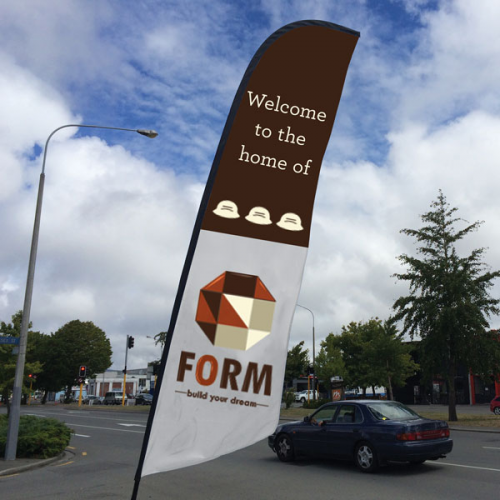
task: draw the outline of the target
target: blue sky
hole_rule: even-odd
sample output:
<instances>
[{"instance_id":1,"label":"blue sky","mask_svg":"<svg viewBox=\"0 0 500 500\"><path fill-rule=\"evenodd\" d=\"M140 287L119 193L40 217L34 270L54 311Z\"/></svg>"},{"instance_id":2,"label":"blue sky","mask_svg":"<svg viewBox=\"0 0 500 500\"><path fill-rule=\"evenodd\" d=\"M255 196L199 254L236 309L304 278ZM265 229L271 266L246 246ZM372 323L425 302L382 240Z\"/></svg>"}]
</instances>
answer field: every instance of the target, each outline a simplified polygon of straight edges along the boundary
<instances>
[{"instance_id":1,"label":"blue sky","mask_svg":"<svg viewBox=\"0 0 500 500\"><path fill-rule=\"evenodd\" d=\"M299 303L314 309L318 351L320 339L348 322L388 317L393 301L407 290L390 276L400 270L396 255L416 249L414 243L399 233L403 227L419 227L419 217L442 190L464 219L486 221L481 230L463 244L463 252L481 246L490 247L485 259L495 270L500 268L497 192L500 120L500 38L496 24L500 16L500 5L486 0L286 1L203 1L39 2L33 0L0 5L0 204L0 319L7 321L22 305L42 148L51 131L67 122L131 128L155 128L161 135L153 141L131 133L68 129L53 137L47 162L47 180L32 315L34 328L49 334L71 319L91 320L105 330L113 343L115 368L122 367L124 336L131 333L137 340L128 364L138 368L160 353L148 337L166 329L182 266L204 185L233 99L247 65L262 42L281 26L302 19L323 19L358 31L362 34L353 57L319 183L309 254ZM303 339L310 345L311 316L306 311L298 310L292 328L291 345ZM492 327L499 327L498 318L492 318ZM498 284L491 293L500 296Z\"/></svg>"}]
</instances>

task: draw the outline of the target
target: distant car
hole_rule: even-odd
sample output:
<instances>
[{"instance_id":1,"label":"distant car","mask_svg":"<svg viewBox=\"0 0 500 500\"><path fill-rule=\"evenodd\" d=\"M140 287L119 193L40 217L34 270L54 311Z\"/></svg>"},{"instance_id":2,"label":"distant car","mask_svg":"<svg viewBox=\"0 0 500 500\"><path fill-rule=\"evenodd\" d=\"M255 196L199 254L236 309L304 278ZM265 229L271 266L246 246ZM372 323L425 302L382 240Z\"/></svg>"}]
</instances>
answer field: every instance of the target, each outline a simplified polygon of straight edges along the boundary
<instances>
[{"instance_id":1,"label":"distant car","mask_svg":"<svg viewBox=\"0 0 500 500\"><path fill-rule=\"evenodd\" d=\"M500 415L500 396L496 396L490 403L490 411L494 413L496 415Z\"/></svg>"},{"instance_id":2,"label":"distant car","mask_svg":"<svg viewBox=\"0 0 500 500\"><path fill-rule=\"evenodd\" d=\"M104 398L103 404L106 405L120 405L122 404L123 396L123 392L116 391L116 392L112 391L114 392L107 392ZM126 393L125 395L125 402L128 399Z\"/></svg>"},{"instance_id":3,"label":"distant car","mask_svg":"<svg viewBox=\"0 0 500 500\"><path fill-rule=\"evenodd\" d=\"M448 426L445 421L426 419L400 403L389 401L361 400L359 401L344 401L326 404L300 422L293 422L279 425L273 435L269 436L268 444L282 462L289 462L300 456L315 458L331 458L353 460L362 472L372 472L391 461L421 464L427 460L437 460L452 451L453 445Z\"/></svg>"},{"instance_id":4,"label":"distant car","mask_svg":"<svg viewBox=\"0 0 500 500\"><path fill-rule=\"evenodd\" d=\"M135 400L135 405L151 405L153 400L153 396L147 393L143 393L145 394L140 394L136 395Z\"/></svg>"},{"instance_id":5,"label":"distant car","mask_svg":"<svg viewBox=\"0 0 500 500\"><path fill-rule=\"evenodd\" d=\"M303 391L296 393L295 394L295 401L298 402L304 403L305 402L309 399L310 400L314 399L314 391L310 390L303 390ZM319 395L317 391L316 392L316 399L319 399Z\"/></svg>"},{"instance_id":6,"label":"distant car","mask_svg":"<svg viewBox=\"0 0 500 500\"><path fill-rule=\"evenodd\" d=\"M90 402L92 401L92 405L98 405L102 404L104 398L100 396L92 395L87 395L83 400L83 404L91 404Z\"/></svg>"}]
</instances>

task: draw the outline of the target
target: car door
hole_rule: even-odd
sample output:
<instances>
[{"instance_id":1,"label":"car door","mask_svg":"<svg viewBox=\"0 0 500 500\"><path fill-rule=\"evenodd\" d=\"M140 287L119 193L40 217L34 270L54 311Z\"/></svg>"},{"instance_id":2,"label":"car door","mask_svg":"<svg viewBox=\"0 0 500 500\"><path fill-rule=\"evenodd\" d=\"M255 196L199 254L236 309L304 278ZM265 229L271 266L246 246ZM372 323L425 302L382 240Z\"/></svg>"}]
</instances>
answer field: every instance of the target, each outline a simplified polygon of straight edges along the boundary
<instances>
[{"instance_id":1,"label":"car door","mask_svg":"<svg viewBox=\"0 0 500 500\"><path fill-rule=\"evenodd\" d=\"M342 404L331 423L327 423L325 427L325 435L323 439L324 454L331 457L342 458L348 458L352 457L354 445L358 440L363 426L363 418L362 413L358 405L352 404Z\"/></svg>"},{"instance_id":2,"label":"car door","mask_svg":"<svg viewBox=\"0 0 500 500\"><path fill-rule=\"evenodd\" d=\"M331 422L337 410L337 405L329 405L321 408L311 416L309 420L304 422L293 431L293 437L295 448L298 453L314 457L318 457L323 456L326 449L324 445L326 423Z\"/></svg>"}]
</instances>

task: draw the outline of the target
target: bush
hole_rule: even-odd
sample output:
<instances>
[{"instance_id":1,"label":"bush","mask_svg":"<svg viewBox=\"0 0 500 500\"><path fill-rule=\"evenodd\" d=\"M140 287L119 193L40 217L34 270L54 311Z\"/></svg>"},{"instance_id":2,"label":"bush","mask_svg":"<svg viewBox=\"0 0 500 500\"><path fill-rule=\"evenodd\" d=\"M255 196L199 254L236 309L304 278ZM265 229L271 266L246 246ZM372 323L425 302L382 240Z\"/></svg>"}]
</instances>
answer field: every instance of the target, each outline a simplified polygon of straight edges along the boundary
<instances>
[{"instance_id":1,"label":"bush","mask_svg":"<svg viewBox=\"0 0 500 500\"><path fill-rule=\"evenodd\" d=\"M17 458L50 458L58 455L68 446L72 431L66 424L55 419L45 418L40 418L33 416L21 416L20 419L17 450L16 454ZM0 415L0 456L4 457L5 453L8 423L7 415Z\"/></svg>"},{"instance_id":2,"label":"bush","mask_svg":"<svg viewBox=\"0 0 500 500\"><path fill-rule=\"evenodd\" d=\"M320 399L316 400L310 399L308 403L307 401L303 403L303 408L310 409L316 409L325 404L331 402L331 400L327 399Z\"/></svg>"},{"instance_id":3,"label":"bush","mask_svg":"<svg viewBox=\"0 0 500 500\"><path fill-rule=\"evenodd\" d=\"M291 405L295 400L295 394L292 388L288 390L286 390L283 395L283 400L286 406L286 409L288 409L292 406Z\"/></svg>"}]
</instances>

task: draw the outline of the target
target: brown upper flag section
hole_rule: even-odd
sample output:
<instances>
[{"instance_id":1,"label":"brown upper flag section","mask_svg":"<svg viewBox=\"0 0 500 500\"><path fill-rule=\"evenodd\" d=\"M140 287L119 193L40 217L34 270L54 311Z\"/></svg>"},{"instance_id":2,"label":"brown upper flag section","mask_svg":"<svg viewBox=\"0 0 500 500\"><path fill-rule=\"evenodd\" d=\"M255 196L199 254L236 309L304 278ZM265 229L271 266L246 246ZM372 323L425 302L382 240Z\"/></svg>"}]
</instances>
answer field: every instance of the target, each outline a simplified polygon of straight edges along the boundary
<instances>
[{"instance_id":1,"label":"brown upper flag section","mask_svg":"<svg viewBox=\"0 0 500 500\"><path fill-rule=\"evenodd\" d=\"M202 224L201 229L301 246L308 246L314 200L322 161L330 136L351 57L358 39L358 34L326 23L321 25L301 26L285 32L269 46L251 74L241 96L241 100L223 150Z\"/></svg>"}]
</instances>

